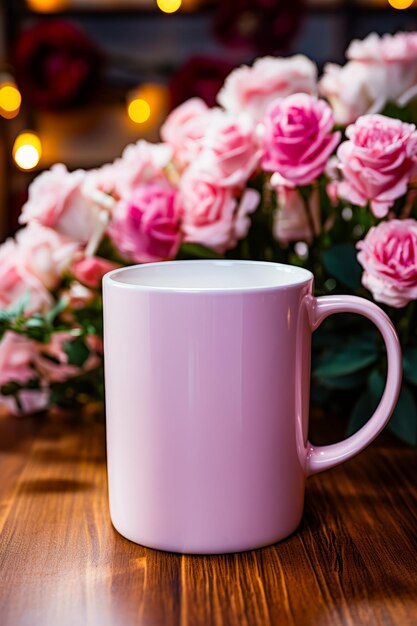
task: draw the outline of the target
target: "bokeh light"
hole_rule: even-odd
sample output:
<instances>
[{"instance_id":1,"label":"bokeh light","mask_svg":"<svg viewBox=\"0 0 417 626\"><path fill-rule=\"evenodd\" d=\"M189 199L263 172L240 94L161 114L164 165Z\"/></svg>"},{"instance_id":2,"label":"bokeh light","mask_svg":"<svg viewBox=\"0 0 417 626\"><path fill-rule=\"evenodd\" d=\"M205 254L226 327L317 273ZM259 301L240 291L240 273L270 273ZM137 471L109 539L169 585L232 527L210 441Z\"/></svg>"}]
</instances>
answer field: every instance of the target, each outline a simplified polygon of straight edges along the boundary
<instances>
[{"instance_id":1,"label":"bokeh light","mask_svg":"<svg viewBox=\"0 0 417 626\"><path fill-rule=\"evenodd\" d=\"M389 4L394 8L400 10L407 9L411 7L414 1L415 0L388 0Z\"/></svg>"},{"instance_id":2,"label":"bokeh light","mask_svg":"<svg viewBox=\"0 0 417 626\"><path fill-rule=\"evenodd\" d=\"M42 153L42 148L40 139L38 135L29 131L24 131L18 135L14 143L12 152L15 163L21 170L28 171L34 169L39 163Z\"/></svg>"},{"instance_id":3,"label":"bokeh light","mask_svg":"<svg viewBox=\"0 0 417 626\"><path fill-rule=\"evenodd\" d=\"M28 7L29 8L34 11L47 13L61 10L68 7L68 0L26 0Z\"/></svg>"},{"instance_id":4,"label":"bokeh light","mask_svg":"<svg viewBox=\"0 0 417 626\"><path fill-rule=\"evenodd\" d=\"M140 124L148 129L154 128L161 123L168 110L168 100L169 98L167 86L155 83L145 83L133 91L128 94L127 103L127 112L130 119L134 122Z\"/></svg>"},{"instance_id":5,"label":"bokeh light","mask_svg":"<svg viewBox=\"0 0 417 626\"><path fill-rule=\"evenodd\" d=\"M134 98L129 102L128 107L128 114L131 120L136 123L145 123L150 118L151 114L151 110L150 106L148 102L142 98Z\"/></svg>"},{"instance_id":6,"label":"bokeh light","mask_svg":"<svg viewBox=\"0 0 417 626\"><path fill-rule=\"evenodd\" d=\"M10 119L14 117L19 113L21 102L21 95L17 87L14 83L10 82L5 82L0 85L0 115L7 119Z\"/></svg>"},{"instance_id":7,"label":"bokeh light","mask_svg":"<svg viewBox=\"0 0 417 626\"><path fill-rule=\"evenodd\" d=\"M165 13L173 13L177 11L181 6L182 2L182 0L156 0L157 5L160 10Z\"/></svg>"}]
</instances>

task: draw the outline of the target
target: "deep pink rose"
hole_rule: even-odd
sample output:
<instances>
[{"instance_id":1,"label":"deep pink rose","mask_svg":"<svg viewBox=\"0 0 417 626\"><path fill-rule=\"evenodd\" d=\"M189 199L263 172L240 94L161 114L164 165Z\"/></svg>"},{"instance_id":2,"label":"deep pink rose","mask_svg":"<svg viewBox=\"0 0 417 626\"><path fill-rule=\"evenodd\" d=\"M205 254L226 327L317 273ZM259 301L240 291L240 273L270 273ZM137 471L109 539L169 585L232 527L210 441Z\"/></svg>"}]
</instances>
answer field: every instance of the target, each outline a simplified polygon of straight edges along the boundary
<instances>
[{"instance_id":1,"label":"deep pink rose","mask_svg":"<svg viewBox=\"0 0 417 626\"><path fill-rule=\"evenodd\" d=\"M29 381L38 377L37 373L32 366L35 354L35 344L27 338L8 331L0 342L0 387L14 381L24 386ZM17 404L13 396L0 396L0 407L2 407L9 413L17 414L35 412L46 408L48 400L48 393L43 390L21 390L18 395L20 404L20 408Z\"/></svg>"},{"instance_id":2,"label":"deep pink rose","mask_svg":"<svg viewBox=\"0 0 417 626\"><path fill-rule=\"evenodd\" d=\"M308 208L310 219L307 214L303 199L298 190L282 186L277 189L278 207L274 215L274 235L278 242L285 244L295 241L304 241L311 244L314 235L320 234L320 200L318 191L316 188L310 196Z\"/></svg>"},{"instance_id":3,"label":"deep pink rose","mask_svg":"<svg viewBox=\"0 0 417 626\"><path fill-rule=\"evenodd\" d=\"M376 217L381 218L385 216L395 200L405 194L411 177L417 173L417 131L414 125L380 115L370 115L359 118L355 124L348 127L345 133L349 140L341 144L337 153L344 178L339 187L339 195L356 205L363 206L370 200L372 211Z\"/></svg>"},{"instance_id":4,"label":"deep pink rose","mask_svg":"<svg viewBox=\"0 0 417 626\"><path fill-rule=\"evenodd\" d=\"M24 295L29 294L29 301L26 307L25 312L29 314L48 310L52 301L51 295L39 278L27 269L24 254L23 256L18 246L13 240L9 239L0 246L0 309L8 308L12 305L21 300Z\"/></svg>"},{"instance_id":5,"label":"deep pink rose","mask_svg":"<svg viewBox=\"0 0 417 626\"><path fill-rule=\"evenodd\" d=\"M87 257L89 256L74 260L71 266L71 270L75 278L84 285L91 288L98 288L104 275L108 272L118 267L118 265L105 259L94 256Z\"/></svg>"},{"instance_id":6,"label":"deep pink rose","mask_svg":"<svg viewBox=\"0 0 417 626\"><path fill-rule=\"evenodd\" d=\"M45 227L36 222L32 222L17 232L16 239L20 258L26 269L37 277L47 289L53 289L57 287L62 278L62 274L69 266L79 247L76 241L69 240L50 228Z\"/></svg>"},{"instance_id":7,"label":"deep pink rose","mask_svg":"<svg viewBox=\"0 0 417 626\"><path fill-rule=\"evenodd\" d=\"M383 222L369 230L364 240L358 242L357 247L360 251L357 257L364 270L361 283L370 290L375 300L399 308L403 307L411 301L417 299L417 221L413 219L399 220L395 219Z\"/></svg>"},{"instance_id":8,"label":"deep pink rose","mask_svg":"<svg viewBox=\"0 0 417 626\"><path fill-rule=\"evenodd\" d=\"M261 119L271 102L277 99L296 93L302 93L312 94L316 92L317 70L315 64L302 54L287 58L280 58L266 57L256 60L252 67L242 66L236 69L228 76L223 87L220 91L217 99L220 105L233 114L245 113L255 120Z\"/></svg>"},{"instance_id":9,"label":"deep pink rose","mask_svg":"<svg viewBox=\"0 0 417 626\"><path fill-rule=\"evenodd\" d=\"M23 207L19 221L23 224L33 221L37 221L43 225L54 229L63 235L85 244L89 240L96 228L99 217L99 212L97 207L86 199L82 192L86 174L82 169L69 173L64 165L56 164L48 171L44 172L34 179L29 188L29 199Z\"/></svg>"},{"instance_id":10,"label":"deep pink rose","mask_svg":"<svg viewBox=\"0 0 417 626\"><path fill-rule=\"evenodd\" d=\"M201 244L221 253L236 246L238 240L244 238L249 230L250 224L248 214L255 210L259 202L259 193L252 189L245 189L239 203L234 196L230 188L221 186L210 171L204 171L197 162L196 167L190 167L182 177L180 186L182 215L182 228L186 241Z\"/></svg>"},{"instance_id":11,"label":"deep pink rose","mask_svg":"<svg viewBox=\"0 0 417 626\"><path fill-rule=\"evenodd\" d=\"M295 94L283 99L279 99L272 103L264 119L264 129L262 139L263 154L262 159L262 166L268 171L276 173L274 184L281 183L290 186L299 186L311 184L324 171L327 161L334 150L340 139L340 132L332 133L334 121L332 110L326 102L305 94Z\"/></svg>"},{"instance_id":12,"label":"deep pink rose","mask_svg":"<svg viewBox=\"0 0 417 626\"><path fill-rule=\"evenodd\" d=\"M207 166L212 169L213 173L223 186L235 186L244 185L256 168L259 162L260 152L255 140L253 124L246 119L224 114L218 116L208 127L204 141L204 155L207 160Z\"/></svg>"},{"instance_id":13,"label":"deep pink rose","mask_svg":"<svg viewBox=\"0 0 417 626\"><path fill-rule=\"evenodd\" d=\"M176 190L166 184L151 183L138 186L133 192L129 199L120 201L117 205L109 229L109 234L120 253L127 259L140 263L164 260L175 257L180 244L180 220Z\"/></svg>"},{"instance_id":14,"label":"deep pink rose","mask_svg":"<svg viewBox=\"0 0 417 626\"><path fill-rule=\"evenodd\" d=\"M174 159L180 168L185 167L195 159L202 150L205 133L211 120L216 113L216 109L209 109L203 100L199 98L191 98L172 111L168 116L160 131L162 139L172 148Z\"/></svg>"}]
</instances>

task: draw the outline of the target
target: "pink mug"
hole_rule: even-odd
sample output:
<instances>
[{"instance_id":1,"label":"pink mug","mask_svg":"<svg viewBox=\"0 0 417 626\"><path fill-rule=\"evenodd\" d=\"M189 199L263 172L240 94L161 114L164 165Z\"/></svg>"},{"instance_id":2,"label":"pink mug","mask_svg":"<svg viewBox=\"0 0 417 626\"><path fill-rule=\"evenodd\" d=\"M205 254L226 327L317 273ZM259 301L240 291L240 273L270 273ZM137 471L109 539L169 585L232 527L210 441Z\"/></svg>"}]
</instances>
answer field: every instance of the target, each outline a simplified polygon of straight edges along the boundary
<instances>
[{"instance_id":1,"label":"pink mug","mask_svg":"<svg viewBox=\"0 0 417 626\"><path fill-rule=\"evenodd\" d=\"M275 543L295 531L302 517L306 477L345 461L366 447L385 426L396 404L401 382L401 351L393 325L381 309L365 299L348 296L313 297L313 276L309 271L293 266L262 262L218 260L159 262L114 270L104 277L104 329L108 467L110 510L113 525L124 537L145 546L174 552L208 554L249 550ZM370 420L355 434L339 443L318 447L308 442L311 334L328 315L343 312L358 313L372 320L385 340L388 357L387 385L380 403Z\"/></svg>"}]
</instances>

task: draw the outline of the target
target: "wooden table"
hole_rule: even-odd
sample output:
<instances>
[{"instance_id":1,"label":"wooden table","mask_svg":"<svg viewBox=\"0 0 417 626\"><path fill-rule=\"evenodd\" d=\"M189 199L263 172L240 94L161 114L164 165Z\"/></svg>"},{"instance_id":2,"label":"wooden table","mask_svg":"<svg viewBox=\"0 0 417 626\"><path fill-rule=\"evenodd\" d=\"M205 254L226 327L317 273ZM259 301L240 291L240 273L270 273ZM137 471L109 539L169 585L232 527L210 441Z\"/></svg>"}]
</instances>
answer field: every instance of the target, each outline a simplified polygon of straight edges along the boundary
<instances>
[{"instance_id":1,"label":"wooden table","mask_svg":"<svg viewBox=\"0 0 417 626\"><path fill-rule=\"evenodd\" d=\"M308 480L305 515L298 532L285 541L266 549L234 555L206 557L177 555L150 550L126 541L111 526L107 504L104 435L102 424L78 424L70 421L0 420L0 626L134 626L261 626L417 625L417 452L385 436L351 462Z\"/></svg>"}]
</instances>

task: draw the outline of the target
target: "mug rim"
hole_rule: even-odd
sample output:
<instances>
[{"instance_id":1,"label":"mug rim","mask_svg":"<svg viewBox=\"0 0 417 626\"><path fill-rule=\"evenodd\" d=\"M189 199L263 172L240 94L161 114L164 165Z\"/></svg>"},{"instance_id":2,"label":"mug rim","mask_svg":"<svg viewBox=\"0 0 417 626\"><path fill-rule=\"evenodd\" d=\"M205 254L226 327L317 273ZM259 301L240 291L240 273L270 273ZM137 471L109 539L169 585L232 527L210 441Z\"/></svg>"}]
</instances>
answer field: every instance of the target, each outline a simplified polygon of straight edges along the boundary
<instances>
[{"instance_id":1,"label":"mug rim","mask_svg":"<svg viewBox=\"0 0 417 626\"><path fill-rule=\"evenodd\" d=\"M264 261L224 259L199 259L195 260L182 260L164 261L126 266L112 270L103 276L103 285L145 292L182 293L196 294L201 293L212 294L217 293L222 294L259 292L283 290L298 288L309 283L314 280L314 276L310 270L294 265ZM293 275L294 280L280 284L272 282L268 284L241 286L217 286L213 287L201 286L188 287L177 285L157 285L126 282L117 278L119 274L131 272L144 272L155 267L170 268L175 265L185 265L205 264L215 266L240 266L249 265L271 269L273 267L282 272Z\"/></svg>"}]
</instances>

